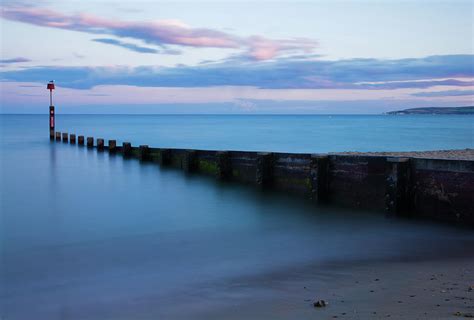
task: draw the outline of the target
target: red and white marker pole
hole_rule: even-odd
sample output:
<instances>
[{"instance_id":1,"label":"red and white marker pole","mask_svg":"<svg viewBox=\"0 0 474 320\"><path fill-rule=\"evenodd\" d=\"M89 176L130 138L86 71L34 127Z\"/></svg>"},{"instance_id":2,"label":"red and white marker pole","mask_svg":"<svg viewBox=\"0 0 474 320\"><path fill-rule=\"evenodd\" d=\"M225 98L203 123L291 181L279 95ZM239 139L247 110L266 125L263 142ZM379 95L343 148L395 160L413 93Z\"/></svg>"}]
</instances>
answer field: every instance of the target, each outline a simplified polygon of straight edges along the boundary
<instances>
[{"instance_id":1,"label":"red and white marker pole","mask_svg":"<svg viewBox=\"0 0 474 320\"><path fill-rule=\"evenodd\" d=\"M52 92L55 88L54 81L50 81L47 85L47 89L50 90L50 98L49 117L49 122L50 136L50 140L54 140L55 130L55 112L52 100Z\"/></svg>"}]
</instances>

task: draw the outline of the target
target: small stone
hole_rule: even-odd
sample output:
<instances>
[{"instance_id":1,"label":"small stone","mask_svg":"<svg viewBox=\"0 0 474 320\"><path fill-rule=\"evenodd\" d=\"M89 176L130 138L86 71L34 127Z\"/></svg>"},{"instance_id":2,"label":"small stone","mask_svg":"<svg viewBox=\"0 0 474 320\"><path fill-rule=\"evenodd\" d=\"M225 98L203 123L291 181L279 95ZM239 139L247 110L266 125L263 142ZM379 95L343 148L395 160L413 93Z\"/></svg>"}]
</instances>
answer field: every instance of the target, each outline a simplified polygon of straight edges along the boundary
<instances>
[{"instance_id":1,"label":"small stone","mask_svg":"<svg viewBox=\"0 0 474 320\"><path fill-rule=\"evenodd\" d=\"M324 300L319 300L315 302L314 302L313 306L318 308L325 307L328 305L328 302Z\"/></svg>"},{"instance_id":2,"label":"small stone","mask_svg":"<svg viewBox=\"0 0 474 320\"><path fill-rule=\"evenodd\" d=\"M474 285L473 285L469 287L468 290L470 292L474 291Z\"/></svg>"}]
</instances>

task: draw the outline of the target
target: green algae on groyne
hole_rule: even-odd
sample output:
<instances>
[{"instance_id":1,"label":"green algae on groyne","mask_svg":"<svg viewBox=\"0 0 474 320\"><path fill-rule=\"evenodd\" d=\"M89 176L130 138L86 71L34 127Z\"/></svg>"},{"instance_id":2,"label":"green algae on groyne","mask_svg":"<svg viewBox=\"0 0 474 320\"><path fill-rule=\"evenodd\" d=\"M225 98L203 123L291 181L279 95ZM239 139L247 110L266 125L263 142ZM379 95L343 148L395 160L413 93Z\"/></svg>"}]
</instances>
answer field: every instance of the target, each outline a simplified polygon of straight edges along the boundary
<instances>
[{"instance_id":1,"label":"green algae on groyne","mask_svg":"<svg viewBox=\"0 0 474 320\"><path fill-rule=\"evenodd\" d=\"M234 181L302 196L317 203L330 203L355 208L370 209L390 215L413 216L460 223L474 226L474 159L465 159L453 157L437 157L423 153L368 153L309 154L236 151L222 151L156 148L145 145L134 147L128 142L124 142L121 146L117 146L116 140L109 140L106 147L104 140L91 137L87 137L87 147L145 161L155 162L165 166L183 169L184 171L212 175L222 180ZM57 132L56 141L75 143L76 136ZM84 146L84 136L77 136L79 146Z\"/></svg>"}]
</instances>

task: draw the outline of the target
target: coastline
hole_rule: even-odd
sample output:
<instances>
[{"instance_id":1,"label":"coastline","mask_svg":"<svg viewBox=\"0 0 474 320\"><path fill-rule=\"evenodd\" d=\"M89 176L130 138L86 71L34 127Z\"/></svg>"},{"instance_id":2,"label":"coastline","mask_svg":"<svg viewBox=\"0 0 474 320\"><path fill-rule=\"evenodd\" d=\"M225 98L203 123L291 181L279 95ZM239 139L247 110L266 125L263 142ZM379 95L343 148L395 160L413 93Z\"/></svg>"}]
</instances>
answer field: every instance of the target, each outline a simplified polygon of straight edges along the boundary
<instances>
[{"instance_id":1,"label":"coastline","mask_svg":"<svg viewBox=\"0 0 474 320\"><path fill-rule=\"evenodd\" d=\"M442 260L382 261L342 262L322 267L310 266L303 269L293 269L280 274L264 275L260 278L243 280L237 284L229 284L227 306L210 313L203 311L202 315L197 310L197 319L240 319L244 317L249 319L450 319L474 317L474 291L469 289L474 283L474 257L460 257ZM318 299L323 299L328 302L328 307L316 308L311 304ZM230 296L242 296L238 299L230 299ZM262 286L268 289L262 291ZM252 296L247 295L252 291Z\"/></svg>"}]
</instances>

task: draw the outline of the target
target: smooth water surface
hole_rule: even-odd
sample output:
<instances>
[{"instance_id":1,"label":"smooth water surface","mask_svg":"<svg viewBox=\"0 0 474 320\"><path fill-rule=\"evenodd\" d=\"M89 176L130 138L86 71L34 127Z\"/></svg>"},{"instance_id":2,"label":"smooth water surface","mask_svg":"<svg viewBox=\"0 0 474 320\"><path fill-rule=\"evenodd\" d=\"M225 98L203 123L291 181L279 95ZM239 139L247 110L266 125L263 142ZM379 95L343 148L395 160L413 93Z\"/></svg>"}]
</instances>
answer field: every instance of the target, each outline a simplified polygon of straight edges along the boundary
<instances>
[{"instance_id":1,"label":"smooth water surface","mask_svg":"<svg viewBox=\"0 0 474 320\"><path fill-rule=\"evenodd\" d=\"M474 116L408 115L398 116L376 115L229 115L64 115L58 114L56 131L66 132L106 139L115 139L119 142L128 141L134 145L145 144L156 147L164 147L217 150L234 150L316 153L351 151L419 151L449 149L474 148ZM20 125L30 127L22 135L26 135L36 129L34 138L42 137L49 121L44 116L33 115L29 116L2 116L7 127L22 119ZM39 126L42 118L43 127Z\"/></svg>"},{"instance_id":2,"label":"smooth water surface","mask_svg":"<svg viewBox=\"0 0 474 320\"><path fill-rule=\"evenodd\" d=\"M435 259L472 254L474 237L471 231L421 222L386 219L379 214L317 207L303 200L269 192L265 194L247 186L218 183L213 178L186 174L178 170L162 169L157 164L146 164L68 144L49 142L46 117L42 116L1 116L0 169L0 319L189 319L242 298L262 292L271 292L273 274L283 274L306 265L318 266L341 260L349 265L358 261L382 261L412 259ZM435 149L472 147L472 118L443 117L302 117L136 116L58 116L58 130L119 139L123 137L135 143L146 143L157 146L255 150L310 151ZM248 285L258 276L267 279L258 285Z\"/></svg>"}]
</instances>

